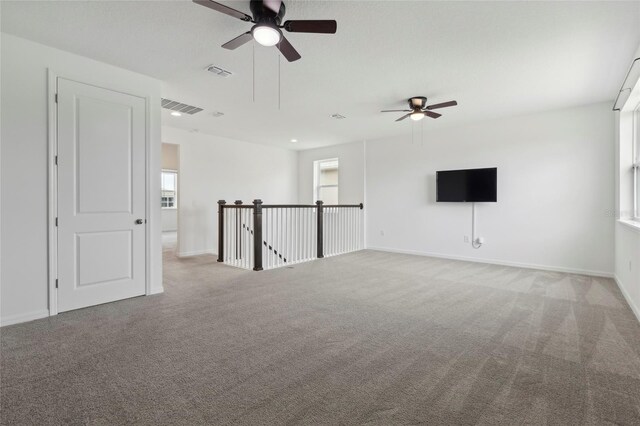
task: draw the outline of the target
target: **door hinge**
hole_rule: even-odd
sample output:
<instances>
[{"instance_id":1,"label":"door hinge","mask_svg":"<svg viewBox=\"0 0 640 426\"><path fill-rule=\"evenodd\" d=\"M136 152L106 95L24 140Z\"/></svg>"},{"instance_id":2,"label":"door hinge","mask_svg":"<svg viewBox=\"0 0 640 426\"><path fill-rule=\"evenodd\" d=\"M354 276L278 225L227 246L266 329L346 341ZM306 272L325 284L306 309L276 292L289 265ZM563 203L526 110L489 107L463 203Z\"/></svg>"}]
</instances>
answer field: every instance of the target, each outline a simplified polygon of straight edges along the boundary
<instances>
[{"instance_id":1,"label":"door hinge","mask_svg":"<svg viewBox=\"0 0 640 426\"><path fill-rule=\"evenodd\" d=\"M57 290L58 286L58 280L56 277L55 283L55 287Z\"/></svg>"},{"instance_id":2,"label":"door hinge","mask_svg":"<svg viewBox=\"0 0 640 426\"><path fill-rule=\"evenodd\" d=\"M58 96L57 92L54 96L54 102L57 103L58 103Z\"/></svg>"},{"instance_id":3,"label":"door hinge","mask_svg":"<svg viewBox=\"0 0 640 426\"><path fill-rule=\"evenodd\" d=\"M55 226L58 227L58 219L56 216L55 221Z\"/></svg>"},{"instance_id":4,"label":"door hinge","mask_svg":"<svg viewBox=\"0 0 640 426\"><path fill-rule=\"evenodd\" d=\"M55 163L55 165L58 165L58 156L56 155L54 159Z\"/></svg>"}]
</instances>

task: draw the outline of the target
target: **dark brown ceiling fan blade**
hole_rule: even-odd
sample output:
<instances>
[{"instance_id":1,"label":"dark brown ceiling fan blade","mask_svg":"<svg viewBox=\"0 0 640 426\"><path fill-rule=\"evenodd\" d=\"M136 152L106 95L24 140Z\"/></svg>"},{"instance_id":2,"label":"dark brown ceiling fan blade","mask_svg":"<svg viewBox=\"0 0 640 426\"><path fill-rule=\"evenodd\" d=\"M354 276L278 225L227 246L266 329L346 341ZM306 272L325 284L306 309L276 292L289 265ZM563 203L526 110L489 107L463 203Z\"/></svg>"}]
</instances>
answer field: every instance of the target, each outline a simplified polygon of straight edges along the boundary
<instances>
[{"instance_id":1,"label":"dark brown ceiling fan blade","mask_svg":"<svg viewBox=\"0 0 640 426\"><path fill-rule=\"evenodd\" d=\"M245 21L250 22L253 20L252 17L244 13L224 5L211 0L193 0L194 3L201 5L214 10L236 18Z\"/></svg>"},{"instance_id":2,"label":"dark brown ceiling fan blade","mask_svg":"<svg viewBox=\"0 0 640 426\"><path fill-rule=\"evenodd\" d=\"M410 114L407 114L401 117L394 121L397 121L395 122L401 121L405 119L411 115L413 113L408 113Z\"/></svg>"},{"instance_id":3,"label":"dark brown ceiling fan blade","mask_svg":"<svg viewBox=\"0 0 640 426\"><path fill-rule=\"evenodd\" d=\"M387 112L410 112L413 110L383 110L381 111L382 113Z\"/></svg>"},{"instance_id":4,"label":"dark brown ceiling fan blade","mask_svg":"<svg viewBox=\"0 0 640 426\"><path fill-rule=\"evenodd\" d=\"M289 20L284 23L283 27L286 31L291 32L314 33L321 33L334 34L337 30L337 22L334 20Z\"/></svg>"},{"instance_id":5,"label":"dark brown ceiling fan blade","mask_svg":"<svg viewBox=\"0 0 640 426\"><path fill-rule=\"evenodd\" d=\"M426 110L422 112L424 113L424 115L435 119L440 117L441 115L441 114L434 112Z\"/></svg>"},{"instance_id":6,"label":"dark brown ceiling fan blade","mask_svg":"<svg viewBox=\"0 0 640 426\"><path fill-rule=\"evenodd\" d=\"M282 3L282 0L263 0L263 2L264 6L270 9L277 14L278 14Z\"/></svg>"},{"instance_id":7,"label":"dark brown ceiling fan blade","mask_svg":"<svg viewBox=\"0 0 640 426\"><path fill-rule=\"evenodd\" d=\"M446 102L432 105L426 107L425 109L430 110L447 107L456 106L458 102L454 101L448 101L450 102Z\"/></svg>"},{"instance_id":8,"label":"dark brown ceiling fan blade","mask_svg":"<svg viewBox=\"0 0 640 426\"><path fill-rule=\"evenodd\" d=\"M291 62L295 61L301 58L301 56L285 37L283 35L280 41L276 46L287 60Z\"/></svg>"},{"instance_id":9,"label":"dark brown ceiling fan blade","mask_svg":"<svg viewBox=\"0 0 640 426\"><path fill-rule=\"evenodd\" d=\"M245 33L237 37L222 45L222 47L229 50L233 50L245 44L251 40L252 40L253 37L250 31Z\"/></svg>"}]
</instances>

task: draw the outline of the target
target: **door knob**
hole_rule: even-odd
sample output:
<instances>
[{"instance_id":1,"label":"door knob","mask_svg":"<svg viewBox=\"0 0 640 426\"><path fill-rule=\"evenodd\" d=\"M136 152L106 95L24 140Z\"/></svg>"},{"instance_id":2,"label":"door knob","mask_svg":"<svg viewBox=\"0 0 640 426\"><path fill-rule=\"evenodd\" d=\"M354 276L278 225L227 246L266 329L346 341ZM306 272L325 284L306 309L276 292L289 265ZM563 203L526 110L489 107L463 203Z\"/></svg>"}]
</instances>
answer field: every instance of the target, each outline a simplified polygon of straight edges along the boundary
<instances>
[{"instance_id":1,"label":"door knob","mask_svg":"<svg viewBox=\"0 0 640 426\"><path fill-rule=\"evenodd\" d=\"M135 224L139 225L144 223L144 220L142 219L137 219L135 222Z\"/></svg>"}]
</instances>

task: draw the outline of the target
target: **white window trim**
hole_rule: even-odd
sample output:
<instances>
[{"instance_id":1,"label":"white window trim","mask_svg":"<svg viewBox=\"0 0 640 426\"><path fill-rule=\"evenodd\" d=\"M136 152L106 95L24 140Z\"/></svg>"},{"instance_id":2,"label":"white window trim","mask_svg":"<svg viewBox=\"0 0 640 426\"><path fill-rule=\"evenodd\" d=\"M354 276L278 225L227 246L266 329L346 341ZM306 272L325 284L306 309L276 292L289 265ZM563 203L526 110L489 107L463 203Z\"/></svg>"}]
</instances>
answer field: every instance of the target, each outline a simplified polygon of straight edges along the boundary
<instances>
[{"instance_id":1,"label":"white window trim","mask_svg":"<svg viewBox=\"0 0 640 426\"><path fill-rule=\"evenodd\" d=\"M313 166L314 171L313 186L313 202L316 203L319 199L320 188L331 188L333 187L338 188L338 198L339 196L339 184L323 185L318 184L320 167L322 163L335 161L337 163L338 177L340 168L339 163L339 158L328 158L314 161Z\"/></svg>"},{"instance_id":2,"label":"white window trim","mask_svg":"<svg viewBox=\"0 0 640 426\"><path fill-rule=\"evenodd\" d=\"M161 206L162 211L163 210L177 210L178 200L178 170L170 169L162 169L161 172L164 173L174 173L175 175L175 184L176 190L175 188L174 206L172 207L167 207ZM163 188L162 187L162 182L161 185L161 199L163 198L162 195Z\"/></svg>"},{"instance_id":3,"label":"white window trim","mask_svg":"<svg viewBox=\"0 0 640 426\"><path fill-rule=\"evenodd\" d=\"M632 164L633 172L633 210L632 219L636 221L640 221L640 104L638 104L634 111L633 118L633 139L632 150L633 166Z\"/></svg>"}]
</instances>

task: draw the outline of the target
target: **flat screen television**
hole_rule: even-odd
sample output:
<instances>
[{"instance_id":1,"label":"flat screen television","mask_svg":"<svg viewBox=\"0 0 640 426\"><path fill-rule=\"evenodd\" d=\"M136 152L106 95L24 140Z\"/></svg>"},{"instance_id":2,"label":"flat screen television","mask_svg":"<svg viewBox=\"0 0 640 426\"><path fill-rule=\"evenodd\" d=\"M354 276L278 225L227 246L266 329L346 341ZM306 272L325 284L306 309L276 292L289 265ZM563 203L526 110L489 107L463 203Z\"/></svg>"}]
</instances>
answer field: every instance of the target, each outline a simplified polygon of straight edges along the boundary
<instances>
[{"instance_id":1,"label":"flat screen television","mask_svg":"<svg viewBox=\"0 0 640 426\"><path fill-rule=\"evenodd\" d=\"M437 202L497 202L497 168L483 168L481 169L451 170L445 171L437 171L436 175L437 185Z\"/></svg>"}]
</instances>

